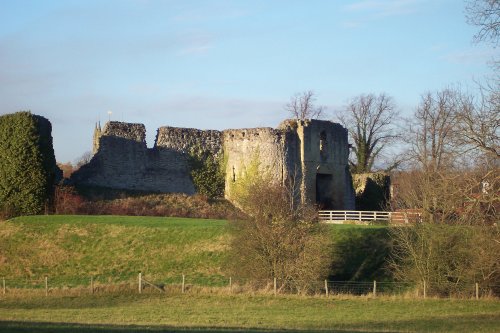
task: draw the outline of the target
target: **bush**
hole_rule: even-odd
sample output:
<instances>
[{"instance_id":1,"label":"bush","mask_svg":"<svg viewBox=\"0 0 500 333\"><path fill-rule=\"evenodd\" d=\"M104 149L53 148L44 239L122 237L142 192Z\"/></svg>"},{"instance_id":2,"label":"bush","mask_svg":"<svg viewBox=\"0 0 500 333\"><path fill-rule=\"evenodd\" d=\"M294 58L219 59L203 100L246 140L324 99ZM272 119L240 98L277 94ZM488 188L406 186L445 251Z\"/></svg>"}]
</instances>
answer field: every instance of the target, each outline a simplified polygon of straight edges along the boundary
<instances>
[{"instance_id":1,"label":"bush","mask_svg":"<svg viewBox=\"0 0 500 333\"><path fill-rule=\"evenodd\" d=\"M73 187L65 186L57 186L55 190L54 206L54 210L56 214L81 214L84 210L85 200L79 195Z\"/></svg>"},{"instance_id":2,"label":"bush","mask_svg":"<svg viewBox=\"0 0 500 333\"><path fill-rule=\"evenodd\" d=\"M327 277L330 263L330 253L331 240L325 225L319 224L317 220L317 213L314 207L296 201L296 190L291 186L284 186L275 182L263 172L258 172L258 166L249 166L246 171L231 188L231 197L250 217L243 221L235 221L231 222L233 237L231 245L231 257L230 266L231 276L249 280L255 283L267 281L273 278L277 278L280 289L297 291L301 293L306 293L310 291L312 281L317 281Z\"/></svg>"},{"instance_id":3,"label":"bush","mask_svg":"<svg viewBox=\"0 0 500 333\"><path fill-rule=\"evenodd\" d=\"M391 266L397 279L405 281L413 281L421 286L425 283L429 294L442 296L459 295L471 290L472 285L477 282L484 288L488 288L496 292L500 283L500 234L498 226L469 226L423 223L418 223L411 226L402 226L390 228L394 242Z\"/></svg>"}]
</instances>

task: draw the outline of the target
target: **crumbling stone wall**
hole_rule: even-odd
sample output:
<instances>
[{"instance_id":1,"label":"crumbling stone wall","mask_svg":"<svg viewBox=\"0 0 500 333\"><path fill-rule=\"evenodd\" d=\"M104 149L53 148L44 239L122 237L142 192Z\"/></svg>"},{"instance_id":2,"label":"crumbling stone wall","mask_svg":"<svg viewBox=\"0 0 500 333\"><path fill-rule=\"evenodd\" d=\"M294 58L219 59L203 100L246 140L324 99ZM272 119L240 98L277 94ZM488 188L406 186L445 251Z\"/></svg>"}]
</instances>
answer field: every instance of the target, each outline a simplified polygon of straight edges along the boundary
<instances>
[{"instance_id":1,"label":"crumbling stone wall","mask_svg":"<svg viewBox=\"0 0 500 333\"><path fill-rule=\"evenodd\" d=\"M228 197L232 182L234 182L245 173L245 168L257 160L261 171L269 174L277 180L282 181L284 177L283 175L284 169L284 144L283 131L270 128L255 128L249 129L225 130L223 143L226 167L226 195Z\"/></svg>"},{"instance_id":2,"label":"crumbling stone wall","mask_svg":"<svg viewBox=\"0 0 500 333\"><path fill-rule=\"evenodd\" d=\"M180 193L195 194L194 186L189 175L189 169L186 156L178 151L169 148L156 146L148 150L145 139L145 128L143 124L132 124L113 121L106 124L100 135L98 149L90 162L82 167L72 175L71 181L79 185L94 186L122 189L169 193Z\"/></svg>"},{"instance_id":3,"label":"crumbling stone wall","mask_svg":"<svg viewBox=\"0 0 500 333\"><path fill-rule=\"evenodd\" d=\"M222 151L222 137L223 135L221 131L213 130L203 130L188 128L181 128L164 126L158 129L155 145L158 147L167 148L183 153L189 153L191 149L197 149L199 148L210 151L211 154L217 155Z\"/></svg>"},{"instance_id":4,"label":"crumbling stone wall","mask_svg":"<svg viewBox=\"0 0 500 333\"><path fill-rule=\"evenodd\" d=\"M187 155L193 148L202 149L216 155L223 153L226 173L226 197L230 198L230 184L237 181L251 163L257 159L262 172L266 172L279 182L284 183L292 179L299 185L301 200L316 203L323 209L354 209L354 193L351 176L348 167L348 153L347 130L339 124L327 121L313 120L304 121L286 120L277 129L269 128L231 129L223 131L201 130L186 128L162 127L158 129L154 147L150 150L146 146L144 125L115 122L108 122L102 131L96 126L97 151L90 163L79 170L71 179L80 184L147 191L194 193L194 187L190 177Z\"/></svg>"},{"instance_id":5,"label":"crumbling stone wall","mask_svg":"<svg viewBox=\"0 0 500 333\"><path fill-rule=\"evenodd\" d=\"M224 131L224 141L223 145L226 158L226 196L230 194L230 182L236 182L239 174L257 157L262 171L268 173L275 179L284 184L288 180L292 179L299 184L301 200L318 204L323 209L354 209L354 192L352 188L352 182L348 168L348 153L347 130L339 124L327 121L313 120L304 121L288 120L281 123L278 129L264 128L251 129L229 130Z\"/></svg>"},{"instance_id":6,"label":"crumbling stone wall","mask_svg":"<svg viewBox=\"0 0 500 333\"><path fill-rule=\"evenodd\" d=\"M328 121L314 120L309 121L299 121L296 130L301 143L303 186L303 199L318 203L321 208L328 209L354 209L354 193L348 167L348 134L346 129L342 125Z\"/></svg>"}]
</instances>

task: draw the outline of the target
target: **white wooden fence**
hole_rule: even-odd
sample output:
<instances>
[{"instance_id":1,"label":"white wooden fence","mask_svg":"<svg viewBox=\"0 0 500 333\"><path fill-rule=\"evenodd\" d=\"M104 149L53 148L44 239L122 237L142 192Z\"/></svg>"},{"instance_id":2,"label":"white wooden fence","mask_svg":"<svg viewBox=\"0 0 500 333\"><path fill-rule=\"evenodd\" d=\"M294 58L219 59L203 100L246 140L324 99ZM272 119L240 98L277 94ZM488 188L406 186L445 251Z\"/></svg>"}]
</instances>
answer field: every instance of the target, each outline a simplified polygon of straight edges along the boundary
<instances>
[{"instance_id":1,"label":"white wooden fence","mask_svg":"<svg viewBox=\"0 0 500 333\"><path fill-rule=\"evenodd\" d=\"M385 221L389 223L396 223L394 224L417 222L420 218L420 213L413 211L396 212L378 211L351 211L329 210L321 210L319 213L319 220L328 223L342 224L346 221L355 221L361 223L368 223L374 221Z\"/></svg>"}]
</instances>

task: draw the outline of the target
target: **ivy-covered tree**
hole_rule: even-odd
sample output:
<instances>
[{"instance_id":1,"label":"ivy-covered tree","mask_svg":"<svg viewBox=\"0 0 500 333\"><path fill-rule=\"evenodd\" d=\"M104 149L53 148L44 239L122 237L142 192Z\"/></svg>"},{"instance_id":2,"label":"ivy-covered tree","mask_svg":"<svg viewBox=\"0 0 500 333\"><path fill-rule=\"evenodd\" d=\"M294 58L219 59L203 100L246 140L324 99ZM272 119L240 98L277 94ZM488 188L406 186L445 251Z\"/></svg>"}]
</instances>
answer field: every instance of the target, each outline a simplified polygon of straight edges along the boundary
<instances>
[{"instance_id":1,"label":"ivy-covered tree","mask_svg":"<svg viewBox=\"0 0 500 333\"><path fill-rule=\"evenodd\" d=\"M52 142L50 122L45 118L33 115L29 112L17 112L19 113L5 115L0 117L0 214L6 216L31 215L41 213L50 207L54 189L54 184L58 175Z\"/></svg>"},{"instance_id":2,"label":"ivy-covered tree","mask_svg":"<svg viewBox=\"0 0 500 333\"><path fill-rule=\"evenodd\" d=\"M193 147L189 153L189 162L191 171L190 174L197 192L210 198L219 198L224 196L225 177L224 174L222 157L213 155L211 152L204 150L198 147Z\"/></svg>"}]
</instances>

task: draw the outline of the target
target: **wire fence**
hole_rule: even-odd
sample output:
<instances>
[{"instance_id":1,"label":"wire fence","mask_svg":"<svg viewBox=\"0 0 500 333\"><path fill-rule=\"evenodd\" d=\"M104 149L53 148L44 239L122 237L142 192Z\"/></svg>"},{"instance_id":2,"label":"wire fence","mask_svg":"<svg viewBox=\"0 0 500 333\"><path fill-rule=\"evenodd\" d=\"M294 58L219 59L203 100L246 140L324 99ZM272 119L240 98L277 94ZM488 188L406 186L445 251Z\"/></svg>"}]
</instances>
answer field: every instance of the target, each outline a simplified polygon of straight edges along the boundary
<instances>
[{"instance_id":1,"label":"wire fence","mask_svg":"<svg viewBox=\"0 0 500 333\"><path fill-rule=\"evenodd\" d=\"M47 276L40 278L0 278L0 296L21 294L54 295L66 295L100 294L113 292L128 293L198 293L203 292L233 294L258 293L279 295L284 294L288 295L292 294L326 296L342 295L375 297L380 296L396 296L416 298L436 297L440 296L477 299L499 295L500 291L500 285L486 285L478 283L467 283L455 284L446 295L436 292L437 288L425 283L381 281L334 281L328 280L318 281L267 279L247 279L228 277L217 275L210 276L188 275L161 277L133 273L128 275L115 277L93 276Z\"/></svg>"}]
</instances>

